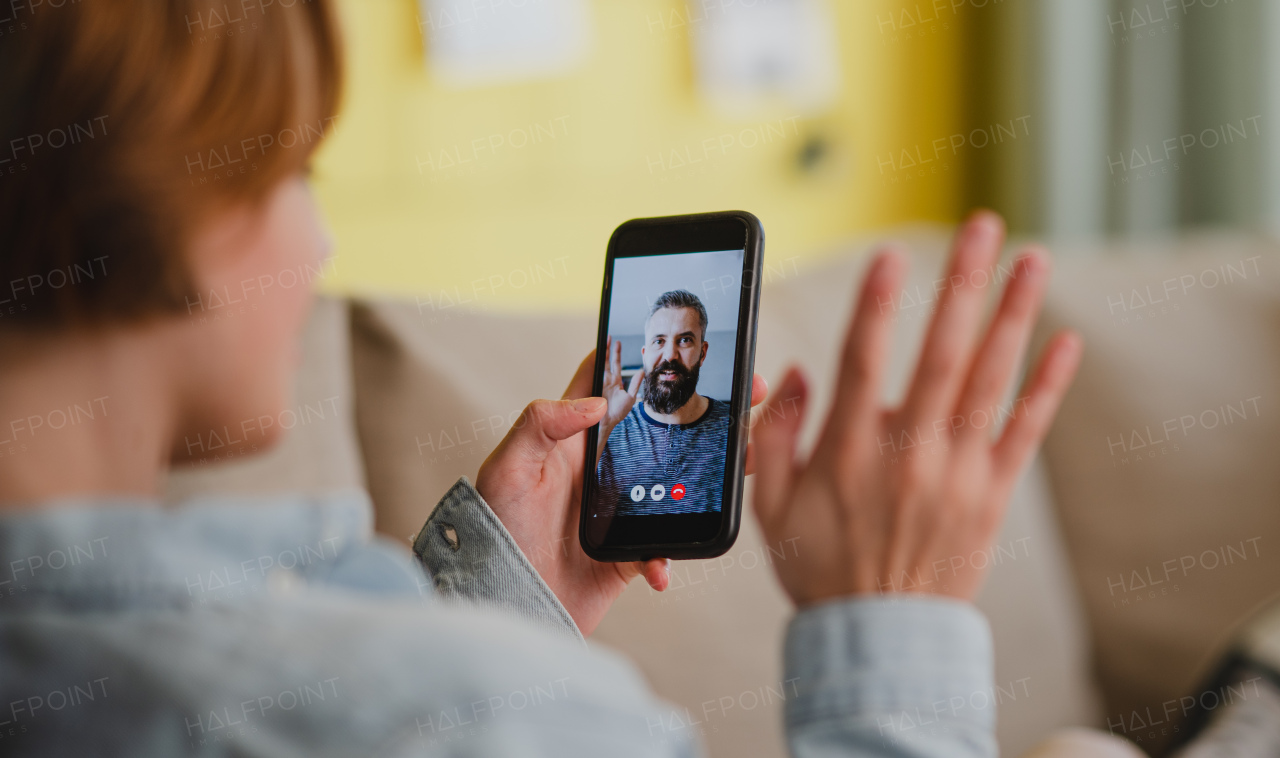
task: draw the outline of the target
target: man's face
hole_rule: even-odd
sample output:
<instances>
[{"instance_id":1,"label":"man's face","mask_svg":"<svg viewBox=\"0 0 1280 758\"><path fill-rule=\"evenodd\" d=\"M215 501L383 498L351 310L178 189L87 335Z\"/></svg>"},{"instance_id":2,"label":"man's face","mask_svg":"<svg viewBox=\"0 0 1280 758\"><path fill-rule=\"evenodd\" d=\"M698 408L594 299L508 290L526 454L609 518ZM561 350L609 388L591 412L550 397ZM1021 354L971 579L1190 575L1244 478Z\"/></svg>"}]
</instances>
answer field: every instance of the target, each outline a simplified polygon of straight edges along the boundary
<instances>
[{"instance_id":1,"label":"man's face","mask_svg":"<svg viewBox=\"0 0 1280 758\"><path fill-rule=\"evenodd\" d=\"M700 367L705 358L708 345L703 339L697 312L693 308L661 308L649 318L645 328L645 343L642 349L643 363L646 374L644 381L645 400L654 411L665 414L675 413L691 399L696 389Z\"/></svg>"}]
</instances>

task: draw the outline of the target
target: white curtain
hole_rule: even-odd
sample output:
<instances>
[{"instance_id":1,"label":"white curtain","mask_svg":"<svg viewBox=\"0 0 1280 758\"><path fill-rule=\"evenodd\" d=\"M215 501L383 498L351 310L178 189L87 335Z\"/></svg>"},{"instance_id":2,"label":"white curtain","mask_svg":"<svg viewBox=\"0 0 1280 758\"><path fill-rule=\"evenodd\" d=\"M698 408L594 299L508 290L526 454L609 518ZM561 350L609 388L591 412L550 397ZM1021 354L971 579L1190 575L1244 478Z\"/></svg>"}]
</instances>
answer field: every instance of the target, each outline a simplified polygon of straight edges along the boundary
<instances>
[{"instance_id":1,"label":"white curtain","mask_svg":"<svg viewBox=\"0 0 1280 758\"><path fill-rule=\"evenodd\" d=\"M988 112L972 116L997 118L996 107L1030 112L1039 138L998 169L977 167L969 201L993 204L1010 215L1018 228L1057 239L1117 235L1159 234L1190 226L1230 226L1280 232L1280 24L1280 0L1011 0L972 10L973 36L968 47L973 95ZM980 92L989 86L1004 90L998 98Z\"/></svg>"}]
</instances>

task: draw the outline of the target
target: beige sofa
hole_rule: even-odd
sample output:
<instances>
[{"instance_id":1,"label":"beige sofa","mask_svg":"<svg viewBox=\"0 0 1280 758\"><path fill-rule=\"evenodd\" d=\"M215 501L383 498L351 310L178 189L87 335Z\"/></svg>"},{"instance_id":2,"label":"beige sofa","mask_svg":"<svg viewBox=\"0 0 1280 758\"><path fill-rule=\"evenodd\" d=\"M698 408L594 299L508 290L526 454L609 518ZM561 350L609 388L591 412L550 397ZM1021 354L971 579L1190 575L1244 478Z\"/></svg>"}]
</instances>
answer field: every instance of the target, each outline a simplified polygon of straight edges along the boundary
<instances>
[{"instance_id":1,"label":"beige sofa","mask_svg":"<svg viewBox=\"0 0 1280 758\"><path fill-rule=\"evenodd\" d=\"M1083 369L1041 456L1016 493L979 603L991 620L996 639L1000 742L1005 755L1017 755L1057 727L1091 724L1157 747L1172 731L1149 717L1193 687L1237 620L1280 586L1280 414L1280 253L1268 240L1203 235L1136 245L1061 250L1042 330L1069 324L1084 334L1087 346ZM423 303L323 299L309 328L295 424L285 443L264 456L182 471L170 478L170 499L209 489L241 492L366 487L374 499L380 530L405 542L453 480L475 470L529 399L557 396L594 340L595 314L511 317ZM787 692L777 654L790 610L768 567L799 547L763 545L750 517L735 548L722 559L677 563L672 588L660 595L637 583L626 592L592 639L630 654L674 710L654 731L689 729L700 732L713 755L783 756L779 710ZM829 401L835 353L869 243L855 239L815 264L772 263L762 296L757 371L773 379L793 360L808 368L820 409ZM947 230L909 229L879 237L906 242L915 260L909 292L926 292L941 265ZM888 398L900 392L929 313L929 304L906 302L897 313L898 340Z\"/></svg>"}]
</instances>

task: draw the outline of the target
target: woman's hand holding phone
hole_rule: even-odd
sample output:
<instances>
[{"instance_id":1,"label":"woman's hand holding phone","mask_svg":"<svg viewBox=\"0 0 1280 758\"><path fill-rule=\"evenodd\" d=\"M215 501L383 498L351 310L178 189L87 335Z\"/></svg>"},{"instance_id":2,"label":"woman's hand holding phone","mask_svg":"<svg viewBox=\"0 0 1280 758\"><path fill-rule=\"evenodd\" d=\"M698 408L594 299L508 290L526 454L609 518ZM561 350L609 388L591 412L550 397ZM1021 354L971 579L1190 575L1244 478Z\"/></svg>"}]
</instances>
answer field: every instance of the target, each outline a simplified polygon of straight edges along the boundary
<instances>
[{"instance_id":1,"label":"woman's hand holding phone","mask_svg":"<svg viewBox=\"0 0 1280 758\"><path fill-rule=\"evenodd\" d=\"M790 368L752 432L758 461L753 503L767 541L795 540L797 557L773 564L785 589L799 606L855 595L907 592L936 593L969 600L977 593L988 561L971 560L976 551L988 551L998 531L1011 490L1048 429L1078 366L1082 345L1078 335L1061 332L1049 342L1019 397L1007 408L1014 413L998 438L992 439L989 425L957 422L1000 405L1024 351L1048 281L1048 257L1038 249L1023 252L982 341L977 340L985 299L972 274L991 271L1004 240L1003 221L993 213L979 212L961 227L954 242L947 281L960 283L941 293L906 400L896 409L881 408L880 399L893 313L880 307L901 292L905 262L894 251L881 252L869 266L843 350L833 404L812 455L804 461L795 458L807 392L802 374Z\"/></svg>"},{"instance_id":2,"label":"woman's hand holding phone","mask_svg":"<svg viewBox=\"0 0 1280 758\"><path fill-rule=\"evenodd\" d=\"M597 562L585 554L579 541L579 519L586 430L605 416L607 400L591 397L594 350L582 362L560 401L538 400L527 406L519 420L483 463L476 478L476 487L538 572L566 608L584 636L591 633L630 581L641 574L655 590L663 591L669 583L668 560L656 559L640 562ZM752 406L764 400L769 389L762 378L755 375L752 387ZM753 458L749 447L747 469L750 473Z\"/></svg>"}]
</instances>

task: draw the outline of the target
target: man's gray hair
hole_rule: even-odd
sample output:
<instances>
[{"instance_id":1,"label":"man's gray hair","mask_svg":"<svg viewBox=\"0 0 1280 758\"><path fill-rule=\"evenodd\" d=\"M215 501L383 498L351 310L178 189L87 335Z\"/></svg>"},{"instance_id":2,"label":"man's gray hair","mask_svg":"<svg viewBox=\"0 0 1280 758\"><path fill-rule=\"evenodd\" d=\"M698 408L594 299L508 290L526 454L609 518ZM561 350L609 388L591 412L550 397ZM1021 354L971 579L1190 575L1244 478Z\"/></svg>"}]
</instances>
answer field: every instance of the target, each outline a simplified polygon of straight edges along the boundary
<instances>
[{"instance_id":1,"label":"man's gray hair","mask_svg":"<svg viewBox=\"0 0 1280 758\"><path fill-rule=\"evenodd\" d=\"M702 334L701 339L705 340L708 321L708 314L701 300L695 294L683 289L667 291L659 296L652 305L649 315L649 319L662 308L690 308L695 310L698 316Z\"/></svg>"}]
</instances>

